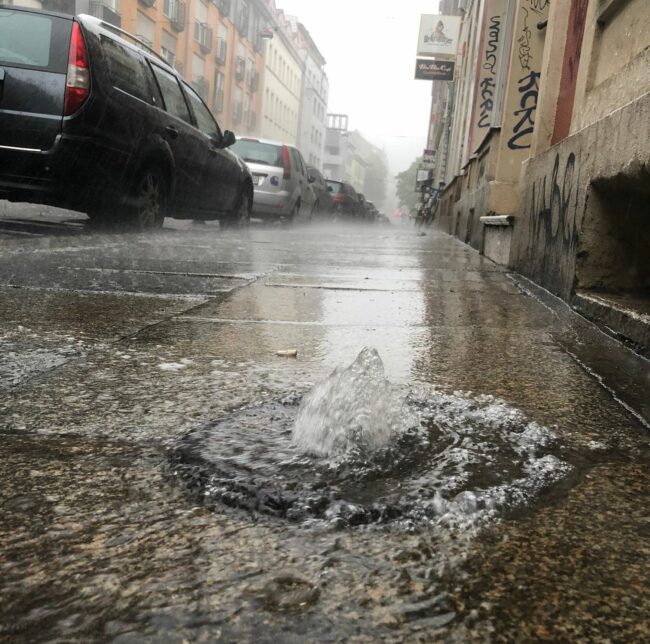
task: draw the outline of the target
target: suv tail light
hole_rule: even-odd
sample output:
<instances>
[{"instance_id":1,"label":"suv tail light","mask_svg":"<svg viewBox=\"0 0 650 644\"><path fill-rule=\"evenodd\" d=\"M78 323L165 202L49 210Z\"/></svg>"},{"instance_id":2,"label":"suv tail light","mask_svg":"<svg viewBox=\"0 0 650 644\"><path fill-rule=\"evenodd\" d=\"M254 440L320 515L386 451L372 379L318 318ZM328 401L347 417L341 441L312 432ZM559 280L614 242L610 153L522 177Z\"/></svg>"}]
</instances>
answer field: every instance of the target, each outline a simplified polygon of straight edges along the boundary
<instances>
[{"instance_id":1,"label":"suv tail light","mask_svg":"<svg viewBox=\"0 0 650 644\"><path fill-rule=\"evenodd\" d=\"M336 194L332 195L332 200L335 202L341 202L345 201L345 195L341 194Z\"/></svg>"},{"instance_id":2,"label":"suv tail light","mask_svg":"<svg viewBox=\"0 0 650 644\"><path fill-rule=\"evenodd\" d=\"M282 149L283 173L283 180L291 180L291 164L290 153L289 149L287 145L283 145Z\"/></svg>"},{"instance_id":3,"label":"suv tail light","mask_svg":"<svg viewBox=\"0 0 650 644\"><path fill-rule=\"evenodd\" d=\"M88 55L85 41L79 23L75 22L73 24L70 43L68 65L64 104L64 116L68 116L74 113L81 107L88 97L90 92L90 75Z\"/></svg>"}]
</instances>

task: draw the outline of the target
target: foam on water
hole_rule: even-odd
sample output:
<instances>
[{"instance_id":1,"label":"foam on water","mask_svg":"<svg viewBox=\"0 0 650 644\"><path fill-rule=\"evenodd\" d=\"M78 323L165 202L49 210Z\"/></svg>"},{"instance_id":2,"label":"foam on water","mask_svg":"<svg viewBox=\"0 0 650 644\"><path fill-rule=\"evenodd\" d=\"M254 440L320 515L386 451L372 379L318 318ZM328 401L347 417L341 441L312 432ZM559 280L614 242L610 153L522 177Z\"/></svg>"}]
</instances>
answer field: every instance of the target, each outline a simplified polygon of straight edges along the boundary
<instances>
[{"instance_id":1,"label":"foam on water","mask_svg":"<svg viewBox=\"0 0 650 644\"><path fill-rule=\"evenodd\" d=\"M512 510L529 507L540 494L564 478L571 469L554 434L496 397L462 392L447 393L426 385L415 389L398 388L387 381L378 353L365 348L349 368L339 369L301 398L298 394L242 409L190 432L173 450L171 459L174 471L204 503L307 523L334 522L345 525L382 524L423 524L467 531Z\"/></svg>"}]
</instances>

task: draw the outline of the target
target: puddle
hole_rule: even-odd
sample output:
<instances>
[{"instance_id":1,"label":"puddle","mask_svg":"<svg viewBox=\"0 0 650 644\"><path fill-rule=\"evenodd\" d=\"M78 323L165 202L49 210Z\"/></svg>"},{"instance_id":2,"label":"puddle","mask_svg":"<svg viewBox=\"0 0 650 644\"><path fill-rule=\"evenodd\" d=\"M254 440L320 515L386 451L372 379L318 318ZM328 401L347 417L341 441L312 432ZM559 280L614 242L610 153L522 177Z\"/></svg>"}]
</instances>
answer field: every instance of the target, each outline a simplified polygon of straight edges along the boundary
<instances>
[{"instance_id":1,"label":"puddle","mask_svg":"<svg viewBox=\"0 0 650 644\"><path fill-rule=\"evenodd\" d=\"M382 362L375 352L363 352L350 368L337 371L303 397L297 393L241 409L189 432L170 451L171 469L195 500L221 511L227 509L312 525L340 528L375 524L397 526L433 525L468 530L502 514L529 506L543 492L560 482L573 468L563 457L556 437L551 430L527 419L522 413L494 397L458 392L451 394L428 388L409 390L392 385L384 379Z\"/></svg>"}]
</instances>

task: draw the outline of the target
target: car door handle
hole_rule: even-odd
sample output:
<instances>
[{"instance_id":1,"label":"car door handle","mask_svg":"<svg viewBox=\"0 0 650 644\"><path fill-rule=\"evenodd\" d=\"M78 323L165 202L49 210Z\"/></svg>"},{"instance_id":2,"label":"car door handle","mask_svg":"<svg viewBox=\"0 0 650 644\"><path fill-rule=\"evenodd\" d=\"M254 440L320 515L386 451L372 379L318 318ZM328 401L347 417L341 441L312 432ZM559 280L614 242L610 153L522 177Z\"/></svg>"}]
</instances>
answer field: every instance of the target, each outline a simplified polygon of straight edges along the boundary
<instances>
[{"instance_id":1,"label":"car door handle","mask_svg":"<svg viewBox=\"0 0 650 644\"><path fill-rule=\"evenodd\" d=\"M177 138L179 135L179 130L176 128L172 126L168 126L165 128L165 132L173 139Z\"/></svg>"}]
</instances>

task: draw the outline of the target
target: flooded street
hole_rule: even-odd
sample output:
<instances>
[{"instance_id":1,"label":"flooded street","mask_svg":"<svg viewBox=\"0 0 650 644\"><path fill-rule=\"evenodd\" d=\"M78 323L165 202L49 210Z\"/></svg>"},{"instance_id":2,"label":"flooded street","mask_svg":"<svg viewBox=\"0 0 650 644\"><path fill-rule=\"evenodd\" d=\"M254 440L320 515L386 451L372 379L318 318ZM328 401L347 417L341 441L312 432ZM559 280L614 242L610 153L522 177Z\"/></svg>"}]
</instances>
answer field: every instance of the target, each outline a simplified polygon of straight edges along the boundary
<instances>
[{"instance_id":1,"label":"flooded street","mask_svg":"<svg viewBox=\"0 0 650 644\"><path fill-rule=\"evenodd\" d=\"M169 220L159 233L120 235L95 231L75 214L40 216L37 208L26 216L0 215L0 640L10 642L71 641L153 642L272 641L647 641L650 637L650 368L648 362L591 325L545 291L443 233L397 225L349 226L320 223L287 227L254 224L244 232Z\"/></svg>"}]
</instances>

